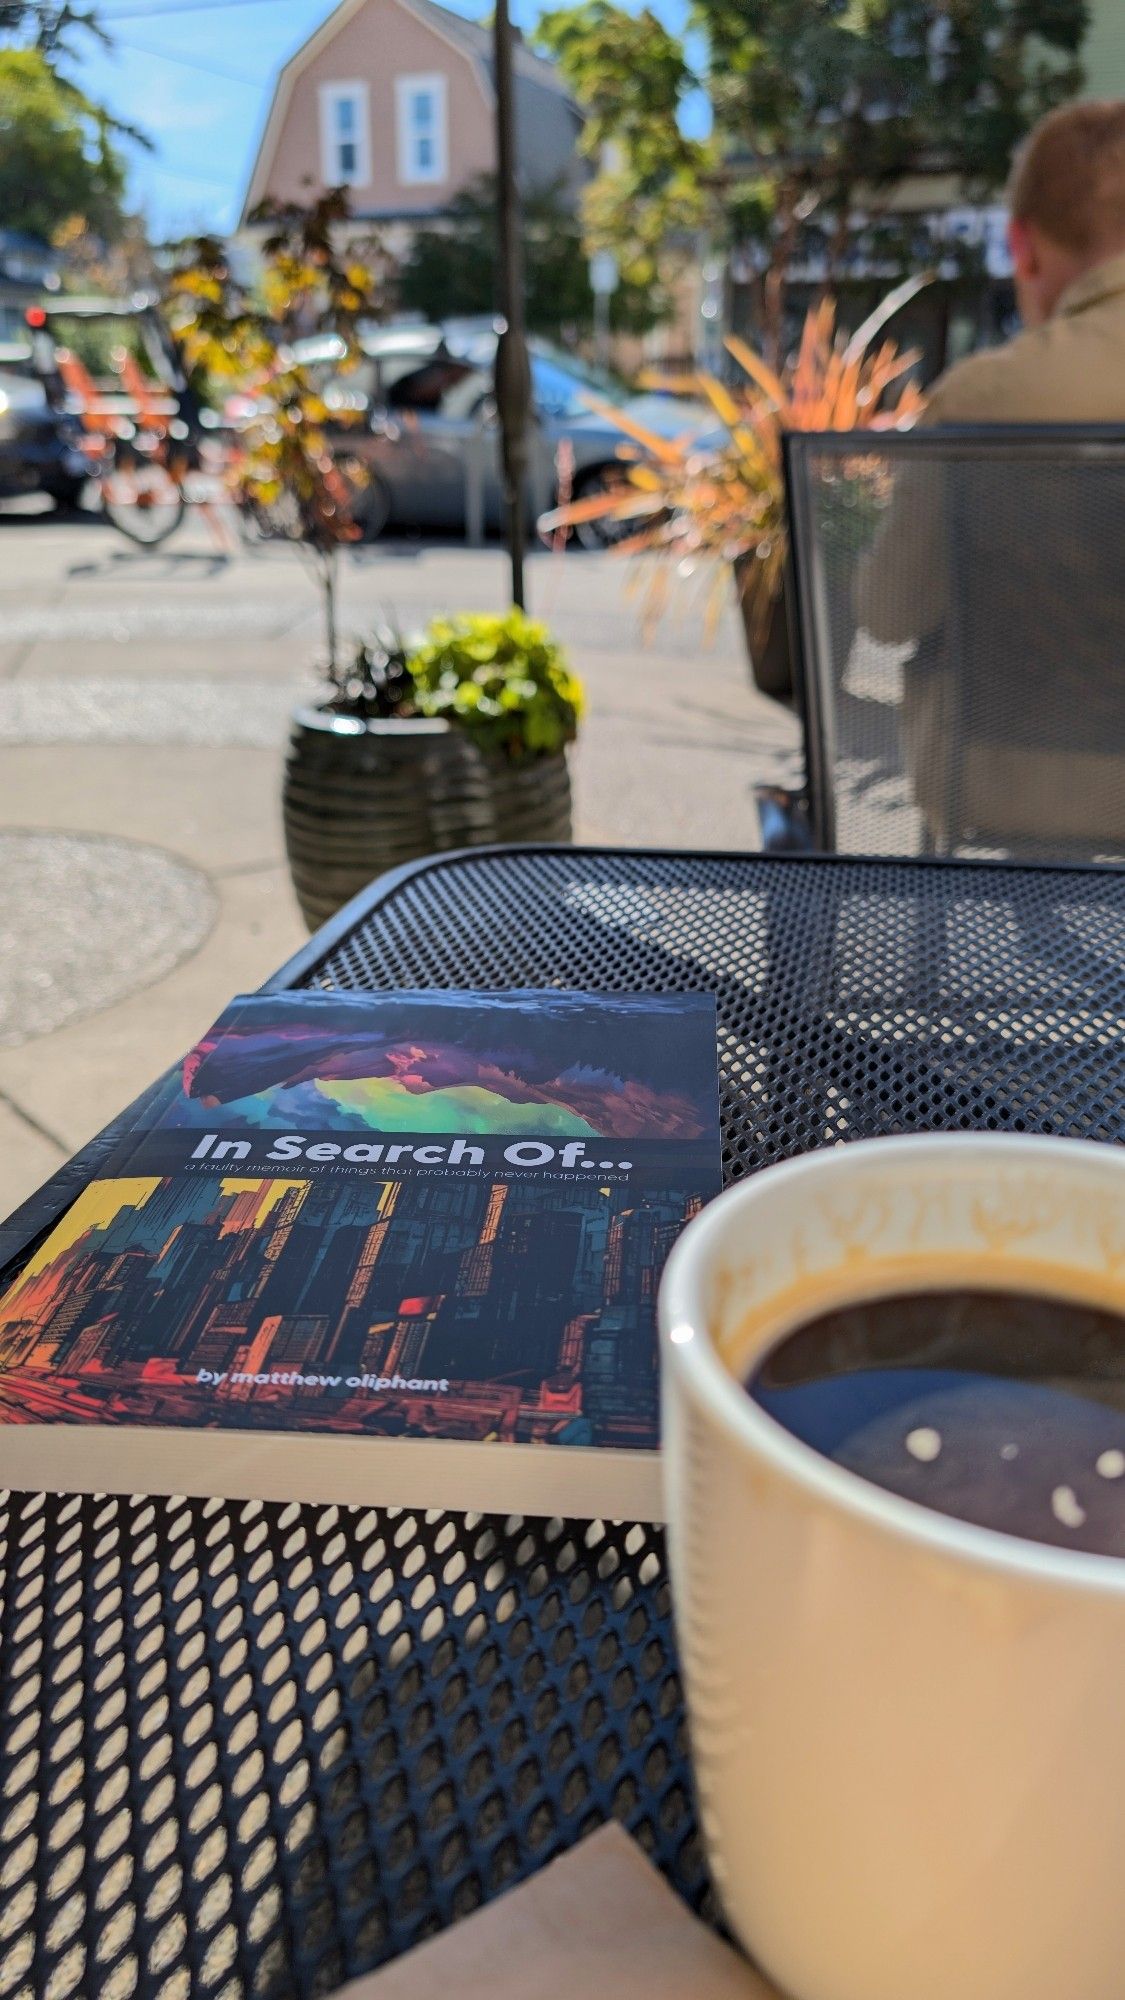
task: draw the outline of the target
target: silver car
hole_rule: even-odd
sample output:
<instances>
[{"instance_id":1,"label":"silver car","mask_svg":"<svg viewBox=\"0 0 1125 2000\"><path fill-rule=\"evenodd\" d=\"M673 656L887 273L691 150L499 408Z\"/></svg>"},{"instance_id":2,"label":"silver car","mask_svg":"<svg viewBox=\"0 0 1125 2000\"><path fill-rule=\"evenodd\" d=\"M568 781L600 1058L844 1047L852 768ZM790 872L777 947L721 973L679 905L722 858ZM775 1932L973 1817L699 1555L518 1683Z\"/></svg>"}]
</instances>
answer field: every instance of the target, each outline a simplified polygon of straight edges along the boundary
<instances>
[{"instance_id":1,"label":"silver car","mask_svg":"<svg viewBox=\"0 0 1125 2000\"><path fill-rule=\"evenodd\" d=\"M297 344L300 361L323 373L322 392L330 410L353 413L337 432L341 455L361 462L366 476L356 513L369 537L392 525L478 533L502 526L502 500L498 431L493 393L494 330L449 326L382 328L365 337L359 367L338 373L344 346L335 335L317 336ZM704 409L664 395L632 396L621 384L544 341L532 339L530 351L534 409L530 437L529 509L533 518L566 497L586 497L624 480L626 460L639 450L603 410L612 405L660 436L675 437L714 426ZM616 537L613 523L593 522L574 531L582 545L599 548Z\"/></svg>"}]
</instances>

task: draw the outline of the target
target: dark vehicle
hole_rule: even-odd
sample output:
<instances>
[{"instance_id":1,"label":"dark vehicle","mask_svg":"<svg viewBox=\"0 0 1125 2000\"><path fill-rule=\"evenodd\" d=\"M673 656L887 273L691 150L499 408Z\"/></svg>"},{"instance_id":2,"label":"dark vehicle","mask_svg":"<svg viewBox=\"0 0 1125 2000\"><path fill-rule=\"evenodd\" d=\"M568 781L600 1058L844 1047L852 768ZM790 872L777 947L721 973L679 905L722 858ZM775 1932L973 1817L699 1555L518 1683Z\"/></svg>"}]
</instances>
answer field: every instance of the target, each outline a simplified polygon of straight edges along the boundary
<instances>
[{"instance_id":1,"label":"dark vehicle","mask_svg":"<svg viewBox=\"0 0 1125 2000\"><path fill-rule=\"evenodd\" d=\"M367 479L356 510L369 536L391 525L477 531L501 527L502 505L498 432L493 393L494 329L448 327L381 328L365 336L360 365L340 373L344 344L334 335L310 337L296 346L300 360L322 372L322 392L330 411L356 413L339 427L340 452L362 464ZM634 396L620 383L543 340L529 342L533 393L529 480L532 515L547 511L566 489L569 497L586 497L624 481L624 460L639 453L608 413L612 406L656 433L674 438L715 423L701 407L658 395ZM602 547L615 538L613 522L592 522L575 531L585 546Z\"/></svg>"},{"instance_id":2,"label":"dark vehicle","mask_svg":"<svg viewBox=\"0 0 1125 2000\"><path fill-rule=\"evenodd\" d=\"M78 418L52 405L42 382L6 365L0 354L0 497L8 498L43 492L65 509L77 505L89 474L82 448L82 430Z\"/></svg>"},{"instance_id":3,"label":"dark vehicle","mask_svg":"<svg viewBox=\"0 0 1125 2000\"><path fill-rule=\"evenodd\" d=\"M0 349L0 493L7 495L43 492L65 507L80 504L89 482L127 458L141 463L148 449L147 433L155 429L188 450L198 417L179 360L149 294L121 300L60 294L24 310L21 330Z\"/></svg>"}]
</instances>

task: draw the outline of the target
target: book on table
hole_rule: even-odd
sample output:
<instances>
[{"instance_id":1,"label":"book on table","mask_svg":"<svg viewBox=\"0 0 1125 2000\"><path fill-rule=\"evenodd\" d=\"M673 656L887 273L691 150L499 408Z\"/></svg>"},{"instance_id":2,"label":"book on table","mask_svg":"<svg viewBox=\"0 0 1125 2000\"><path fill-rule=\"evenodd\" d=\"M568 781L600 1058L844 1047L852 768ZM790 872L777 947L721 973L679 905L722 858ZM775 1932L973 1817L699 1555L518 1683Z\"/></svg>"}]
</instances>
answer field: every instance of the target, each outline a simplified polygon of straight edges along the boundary
<instances>
[{"instance_id":1,"label":"book on table","mask_svg":"<svg viewBox=\"0 0 1125 2000\"><path fill-rule=\"evenodd\" d=\"M708 996L547 993L271 994L236 999L170 1078L143 1126L125 1139L0 1298L0 1485L659 1519L656 1289L676 1234L720 1185L714 1001Z\"/></svg>"}]
</instances>

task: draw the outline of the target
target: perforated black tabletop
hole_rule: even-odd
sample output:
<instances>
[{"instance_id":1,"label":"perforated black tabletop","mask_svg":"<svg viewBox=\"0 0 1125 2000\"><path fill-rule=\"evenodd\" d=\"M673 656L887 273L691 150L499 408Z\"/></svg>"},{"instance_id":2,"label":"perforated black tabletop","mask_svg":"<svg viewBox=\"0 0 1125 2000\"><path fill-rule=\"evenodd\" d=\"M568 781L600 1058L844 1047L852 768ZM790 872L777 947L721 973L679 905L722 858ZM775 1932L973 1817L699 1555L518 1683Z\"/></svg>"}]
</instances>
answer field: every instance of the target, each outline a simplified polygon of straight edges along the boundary
<instances>
[{"instance_id":1,"label":"perforated black tabletop","mask_svg":"<svg viewBox=\"0 0 1125 2000\"><path fill-rule=\"evenodd\" d=\"M707 1895L691 1801L661 1536L654 1529L302 1507L6 1495L0 1513L0 2000L243 2000L306 2000L391 1957L528 1873L610 1813L622 1817L690 1901ZM441 859L384 880L280 973L272 985L362 988L564 986L608 990L711 988L717 995L726 1177L819 1145L911 1129L1007 1129L1119 1140L1125 1091L1125 873L996 865L518 850ZM0 1234L0 1258L20 1254L100 1161L96 1145Z\"/></svg>"}]
</instances>

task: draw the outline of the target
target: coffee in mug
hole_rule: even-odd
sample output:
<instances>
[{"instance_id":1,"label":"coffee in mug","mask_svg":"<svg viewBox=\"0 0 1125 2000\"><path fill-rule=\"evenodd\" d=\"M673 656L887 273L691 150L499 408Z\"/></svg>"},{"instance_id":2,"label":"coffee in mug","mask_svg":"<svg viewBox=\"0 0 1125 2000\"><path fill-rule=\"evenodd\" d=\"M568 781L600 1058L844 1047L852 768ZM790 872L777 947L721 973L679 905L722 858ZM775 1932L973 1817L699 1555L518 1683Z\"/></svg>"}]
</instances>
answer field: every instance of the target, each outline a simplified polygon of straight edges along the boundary
<instances>
[{"instance_id":1,"label":"coffee in mug","mask_svg":"<svg viewBox=\"0 0 1125 2000\"><path fill-rule=\"evenodd\" d=\"M1125 1147L1019 1136L956 1134L848 1143L752 1175L702 1210L672 1250L661 1289L664 1476L674 1604L703 1829L714 1880L732 1928L779 1991L796 2000L1110 2000L1125 1990L1125 1560Z\"/></svg>"},{"instance_id":2,"label":"coffee in mug","mask_svg":"<svg viewBox=\"0 0 1125 2000\"><path fill-rule=\"evenodd\" d=\"M795 1329L758 1359L744 1386L755 1402L793 1435L832 1461L887 1491L966 1522L1064 1548L1125 1557L1125 1317L1110 1308L1005 1289L953 1286L948 1271L928 1287L840 1306Z\"/></svg>"}]
</instances>

